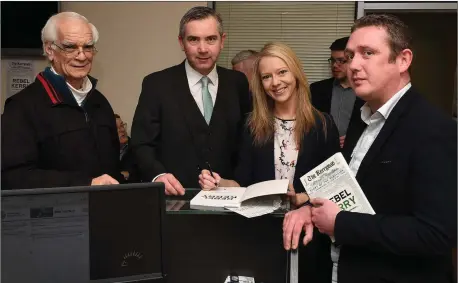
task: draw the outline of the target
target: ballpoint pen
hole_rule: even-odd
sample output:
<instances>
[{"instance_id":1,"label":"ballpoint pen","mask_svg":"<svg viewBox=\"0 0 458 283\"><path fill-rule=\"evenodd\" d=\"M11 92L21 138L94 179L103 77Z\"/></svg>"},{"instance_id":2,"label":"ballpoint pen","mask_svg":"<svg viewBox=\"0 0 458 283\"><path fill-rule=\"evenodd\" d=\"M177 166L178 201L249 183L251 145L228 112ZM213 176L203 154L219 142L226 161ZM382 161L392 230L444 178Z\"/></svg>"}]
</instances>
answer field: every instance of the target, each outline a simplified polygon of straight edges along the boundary
<instances>
[{"instance_id":1,"label":"ballpoint pen","mask_svg":"<svg viewBox=\"0 0 458 283\"><path fill-rule=\"evenodd\" d=\"M207 165L209 170L212 177L214 178L213 172L211 168L209 163L207 161L206 163ZM197 169L199 173L200 174L202 170L200 166L198 165L197 164ZM215 186L217 187L218 185L215 181Z\"/></svg>"},{"instance_id":2,"label":"ballpoint pen","mask_svg":"<svg viewBox=\"0 0 458 283\"><path fill-rule=\"evenodd\" d=\"M206 162L207 165L211 175L215 180L216 181L216 180L214 176L213 171L209 163L210 162ZM218 185L218 183L216 182L215 183L216 188Z\"/></svg>"}]
</instances>

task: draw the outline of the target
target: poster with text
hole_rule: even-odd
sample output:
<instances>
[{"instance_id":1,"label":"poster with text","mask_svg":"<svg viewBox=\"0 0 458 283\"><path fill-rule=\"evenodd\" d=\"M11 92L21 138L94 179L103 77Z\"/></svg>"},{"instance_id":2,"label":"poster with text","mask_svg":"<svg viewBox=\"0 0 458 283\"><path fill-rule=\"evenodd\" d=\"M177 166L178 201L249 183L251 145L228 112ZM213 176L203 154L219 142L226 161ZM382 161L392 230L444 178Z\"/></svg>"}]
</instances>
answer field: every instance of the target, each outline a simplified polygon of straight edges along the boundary
<instances>
[{"instance_id":1,"label":"poster with text","mask_svg":"<svg viewBox=\"0 0 458 283\"><path fill-rule=\"evenodd\" d=\"M30 60L7 60L7 81L8 85L7 89L6 98L10 97L23 89L33 82L34 76L34 62Z\"/></svg>"}]
</instances>

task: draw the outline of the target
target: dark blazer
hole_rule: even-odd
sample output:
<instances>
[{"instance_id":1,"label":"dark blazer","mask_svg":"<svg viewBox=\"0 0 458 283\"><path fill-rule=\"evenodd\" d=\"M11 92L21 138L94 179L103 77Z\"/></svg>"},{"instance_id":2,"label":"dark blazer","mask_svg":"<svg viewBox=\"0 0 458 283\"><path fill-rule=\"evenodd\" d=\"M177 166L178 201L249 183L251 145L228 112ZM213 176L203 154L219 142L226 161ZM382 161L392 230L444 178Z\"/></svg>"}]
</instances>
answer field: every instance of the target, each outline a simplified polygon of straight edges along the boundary
<instances>
[{"instance_id":1,"label":"dark blazer","mask_svg":"<svg viewBox=\"0 0 458 283\"><path fill-rule=\"evenodd\" d=\"M298 156L293 184L296 192L305 192L304 188L299 178L340 150L339 142L338 131L330 115L324 113L326 124L326 138L323 129L323 123L317 118L318 123L310 132L304 136ZM240 185L245 187L258 182L275 179L274 154L274 141L272 140L261 146L254 145L252 135L246 127L244 134L243 143L236 172L236 180ZM330 259L330 241L328 236L320 233L315 228L313 239L306 247L301 246L299 254L300 258L300 274L301 282L320 282L327 283L331 282L331 274L328 269L332 266ZM281 232L281 226L278 231Z\"/></svg>"},{"instance_id":2,"label":"dark blazer","mask_svg":"<svg viewBox=\"0 0 458 283\"><path fill-rule=\"evenodd\" d=\"M129 172L129 177L127 181L129 183L133 183L140 182L141 180L139 176L139 169L136 160L135 156L134 156L131 144L131 139L132 138L128 137L127 149L123 156L121 157L120 162L120 171L125 171Z\"/></svg>"},{"instance_id":3,"label":"dark blazer","mask_svg":"<svg viewBox=\"0 0 458 283\"><path fill-rule=\"evenodd\" d=\"M142 181L151 180L160 173L172 173L181 183L185 187L199 187L197 166L206 168L206 162L210 163L213 170L221 173L232 178L235 166L245 114L250 111L249 106L249 91L248 82L243 73L217 67L218 77L218 91L209 126L207 124L190 91L183 60L181 64L146 76L143 81L142 89L132 125L132 145L140 170Z\"/></svg>"},{"instance_id":4,"label":"dark blazer","mask_svg":"<svg viewBox=\"0 0 458 283\"><path fill-rule=\"evenodd\" d=\"M304 188L299 178L340 150L339 144L338 133L336 126L330 115L323 113L326 125L326 132L323 131L323 124L316 115L317 125L309 133L304 136L297 159L294 181L293 185L296 192L305 192ZM253 137L249 129L245 127L242 146L240 153L235 179L241 186L245 187L249 185L263 181L275 179L274 156L274 140L272 139L262 146L254 145Z\"/></svg>"},{"instance_id":5,"label":"dark blazer","mask_svg":"<svg viewBox=\"0 0 458 283\"><path fill-rule=\"evenodd\" d=\"M375 215L361 214L342 211L337 216L335 224L335 235L336 243L341 245L338 272L338 283L389 282L441 283L450 282L451 255L452 247L456 245L457 221L457 125L451 118L447 117L431 106L415 89L411 88L397 103L362 162L357 174L356 178L376 213ZM348 161L358 140L365 128L365 124L361 121L350 125L343 151Z\"/></svg>"},{"instance_id":6,"label":"dark blazer","mask_svg":"<svg viewBox=\"0 0 458 283\"><path fill-rule=\"evenodd\" d=\"M332 92L334 84L334 78L331 78L324 80L313 83L310 86L312 105L317 109L322 112L330 114L331 108ZM361 115L360 108L364 105L364 101L358 97L356 97L354 105L349 124L356 120L356 121L360 120Z\"/></svg>"}]
</instances>

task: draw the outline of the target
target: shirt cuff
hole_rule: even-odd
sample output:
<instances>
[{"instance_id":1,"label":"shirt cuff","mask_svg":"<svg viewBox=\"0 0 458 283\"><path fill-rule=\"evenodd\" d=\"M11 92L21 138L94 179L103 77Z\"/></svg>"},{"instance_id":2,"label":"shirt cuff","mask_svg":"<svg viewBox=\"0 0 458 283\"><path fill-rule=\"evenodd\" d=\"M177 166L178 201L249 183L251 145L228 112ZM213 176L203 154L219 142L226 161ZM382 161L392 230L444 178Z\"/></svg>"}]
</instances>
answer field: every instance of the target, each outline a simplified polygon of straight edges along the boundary
<instances>
[{"instance_id":1,"label":"shirt cuff","mask_svg":"<svg viewBox=\"0 0 458 283\"><path fill-rule=\"evenodd\" d=\"M310 201L310 199L308 200L303 204L299 207L309 206L313 207L312 203Z\"/></svg>"},{"instance_id":2,"label":"shirt cuff","mask_svg":"<svg viewBox=\"0 0 458 283\"><path fill-rule=\"evenodd\" d=\"M152 182L155 182L158 177L159 179L159 177L167 174L168 173L163 173L158 175L154 178L153 178Z\"/></svg>"}]
</instances>

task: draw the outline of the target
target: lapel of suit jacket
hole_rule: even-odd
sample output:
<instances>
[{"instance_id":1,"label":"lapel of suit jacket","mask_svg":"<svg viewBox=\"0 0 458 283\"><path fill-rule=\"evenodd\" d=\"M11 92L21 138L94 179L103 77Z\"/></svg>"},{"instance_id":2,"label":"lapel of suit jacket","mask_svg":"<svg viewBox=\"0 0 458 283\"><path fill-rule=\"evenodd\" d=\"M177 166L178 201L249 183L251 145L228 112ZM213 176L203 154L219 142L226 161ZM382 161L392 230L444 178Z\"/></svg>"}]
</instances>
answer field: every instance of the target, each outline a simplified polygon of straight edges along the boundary
<instances>
[{"instance_id":1,"label":"lapel of suit jacket","mask_svg":"<svg viewBox=\"0 0 458 283\"><path fill-rule=\"evenodd\" d=\"M352 153L358 141L365 129L366 129L367 125L363 120L362 122L361 116L357 117L355 112L355 114L354 119L350 121L350 123L346 134L344 146L342 150L342 153L347 163L350 163Z\"/></svg>"},{"instance_id":2,"label":"lapel of suit jacket","mask_svg":"<svg viewBox=\"0 0 458 283\"><path fill-rule=\"evenodd\" d=\"M274 180L276 175L275 168L275 157L274 150L275 152L274 138L270 140L260 149L260 156L265 157L261 159L267 158L266 159L267 162L263 162L262 167L264 168L262 168L255 169L264 173L262 174L265 174L266 180Z\"/></svg>"},{"instance_id":3,"label":"lapel of suit jacket","mask_svg":"<svg viewBox=\"0 0 458 283\"><path fill-rule=\"evenodd\" d=\"M293 181L300 178L302 176L298 176L297 173L304 170L297 170L300 168L306 167L307 163L309 162L313 162L310 157L314 155L313 154L312 151L317 150L313 143L313 139L317 139L318 137L317 129L313 128L309 134L305 134L303 138L296 162L296 168Z\"/></svg>"},{"instance_id":4,"label":"lapel of suit jacket","mask_svg":"<svg viewBox=\"0 0 458 283\"><path fill-rule=\"evenodd\" d=\"M188 82L184 62L177 66L176 65L175 72L173 75L174 83L174 95L176 96L176 100L180 107L182 111L181 111L190 130L193 129L197 130L199 132L208 130L208 126L198 106L191 93ZM191 135L193 133L191 130Z\"/></svg>"},{"instance_id":5,"label":"lapel of suit jacket","mask_svg":"<svg viewBox=\"0 0 458 283\"><path fill-rule=\"evenodd\" d=\"M332 99L334 84L334 78L329 78L331 79L328 79L327 85L322 94L324 96L323 99L323 112L330 113L331 111L331 107Z\"/></svg>"},{"instance_id":6,"label":"lapel of suit jacket","mask_svg":"<svg viewBox=\"0 0 458 283\"><path fill-rule=\"evenodd\" d=\"M408 107L411 103L412 99L415 99L415 94L411 87L403 96L394 107L384 125L366 154L362 161L356 176L357 181L363 180L362 179L369 168L374 159L380 152L382 147L385 143L396 127L398 122L402 115L406 113Z\"/></svg>"}]
</instances>

